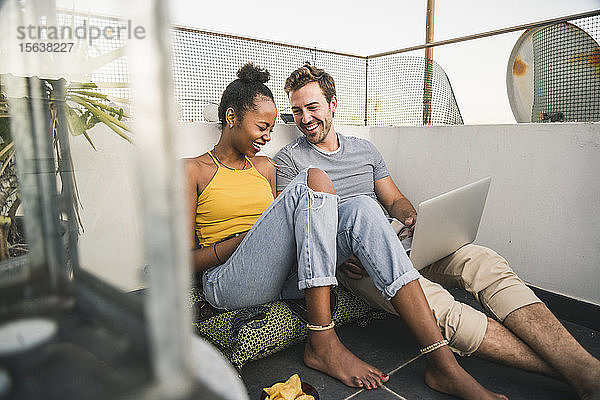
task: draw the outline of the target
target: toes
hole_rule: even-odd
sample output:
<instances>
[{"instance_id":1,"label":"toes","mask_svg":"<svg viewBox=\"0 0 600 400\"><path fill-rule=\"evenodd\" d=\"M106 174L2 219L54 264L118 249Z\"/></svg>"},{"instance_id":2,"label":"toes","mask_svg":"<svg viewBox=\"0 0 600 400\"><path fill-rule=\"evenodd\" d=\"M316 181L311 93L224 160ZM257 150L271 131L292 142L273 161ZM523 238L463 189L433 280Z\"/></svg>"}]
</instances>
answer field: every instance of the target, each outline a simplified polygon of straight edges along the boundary
<instances>
[{"instance_id":1,"label":"toes","mask_svg":"<svg viewBox=\"0 0 600 400\"><path fill-rule=\"evenodd\" d=\"M366 376L368 377L364 378L368 380L371 387L373 388L377 388L379 386L377 380L374 376Z\"/></svg>"},{"instance_id":2,"label":"toes","mask_svg":"<svg viewBox=\"0 0 600 400\"><path fill-rule=\"evenodd\" d=\"M371 379L375 381L375 383L377 386L381 386L383 383L381 376L373 374L371 375Z\"/></svg>"},{"instance_id":3,"label":"toes","mask_svg":"<svg viewBox=\"0 0 600 400\"><path fill-rule=\"evenodd\" d=\"M364 387L363 381L358 378L359 377L356 377L352 378L353 382L356 387Z\"/></svg>"},{"instance_id":4,"label":"toes","mask_svg":"<svg viewBox=\"0 0 600 400\"><path fill-rule=\"evenodd\" d=\"M371 367L370 372L370 376L375 379L376 383L380 386L389 379L389 376L378 369L374 367Z\"/></svg>"}]
</instances>

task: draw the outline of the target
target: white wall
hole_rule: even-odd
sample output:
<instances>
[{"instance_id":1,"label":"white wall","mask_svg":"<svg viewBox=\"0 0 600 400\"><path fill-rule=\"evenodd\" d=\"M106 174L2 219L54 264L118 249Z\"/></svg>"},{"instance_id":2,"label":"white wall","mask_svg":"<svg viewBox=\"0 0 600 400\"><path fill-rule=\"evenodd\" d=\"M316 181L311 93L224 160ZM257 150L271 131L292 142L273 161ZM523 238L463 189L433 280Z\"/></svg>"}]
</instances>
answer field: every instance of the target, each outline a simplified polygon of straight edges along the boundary
<instances>
[{"instance_id":1,"label":"white wall","mask_svg":"<svg viewBox=\"0 0 600 400\"><path fill-rule=\"evenodd\" d=\"M600 163L600 124L536 124L435 127L370 128L370 137L383 155L396 183L415 206L421 201L448 190L489 175L493 180L478 236L477 242L490 247L505 257L517 273L527 282L546 289L600 304Z\"/></svg>"},{"instance_id":2,"label":"white wall","mask_svg":"<svg viewBox=\"0 0 600 400\"><path fill-rule=\"evenodd\" d=\"M494 249L504 256L524 280L542 288L600 304L600 142L600 124L533 124L474 126L402 127L338 127L342 134L370 138L382 153L394 179L404 194L416 205L421 201L451 189L490 175L493 180L477 241ZM84 207L86 230L79 241L84 265L127 290L142 285L139 272L143 264L135 214L136 203L135 186L126 169L132 164L127 144L100 129L93 129L101 150L92 152L84 142L79 144L76 162L78 177L86 175L96 180L90 183L79 181ZM179 125L176 139L180 146L178 153L181 157L191 157L209 150L218 140L219 132L215 124L194 123ZM263 152L272 156L282 146L297 137L298 132L294 125L278 125Z\"/></svg>"}]
</instances>

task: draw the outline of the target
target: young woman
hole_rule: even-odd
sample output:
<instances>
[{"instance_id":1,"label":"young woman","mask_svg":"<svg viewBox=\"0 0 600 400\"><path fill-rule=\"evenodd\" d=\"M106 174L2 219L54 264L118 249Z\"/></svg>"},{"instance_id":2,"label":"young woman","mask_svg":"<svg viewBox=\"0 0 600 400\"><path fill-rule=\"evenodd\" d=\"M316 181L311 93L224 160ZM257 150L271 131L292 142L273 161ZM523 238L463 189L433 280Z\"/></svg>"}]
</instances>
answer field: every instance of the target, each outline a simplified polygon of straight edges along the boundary
<instances>
[{"instance_id":1,"label":"young woman","mask_svg":"<svg viewBox=\"0 0 600 400\"><path fill-rule=\"evenodd\" d=\"M303 357L307 365L325 372L350 386L376 388L389 379L387 375L353 355L339 340L333 328L330 311L329 287L336 284L336 239L338 231L338 198L328 177L323 171L312 168L302 171L276 198L275 165L269 158L255 155L269 140L278 115L272 93L264 84L269 78L268 72L249 63L238 71L238 78L227 86L222 96L218 111L222 130L221 138L212 150L198 157L186 160L186 166L191 238L193 242L193 263L196 271L201 273L204 294L209 302L217 308L231 310L269 302L282 298L304 296L307 302L309 338ZM408 310L402 315L417 337L433 345L426 348L431 351L434 368L428 369L426 378L432 387L445 391L448 384L461 387L459 395L469 392L465 398L495 398L463 371L467 378L452 373L446 378L447 371L454 371L457 364L441 337L422 292L416 291L419 281L413 280L399 290L398 302Z\"/></svg>"}]
</instances>

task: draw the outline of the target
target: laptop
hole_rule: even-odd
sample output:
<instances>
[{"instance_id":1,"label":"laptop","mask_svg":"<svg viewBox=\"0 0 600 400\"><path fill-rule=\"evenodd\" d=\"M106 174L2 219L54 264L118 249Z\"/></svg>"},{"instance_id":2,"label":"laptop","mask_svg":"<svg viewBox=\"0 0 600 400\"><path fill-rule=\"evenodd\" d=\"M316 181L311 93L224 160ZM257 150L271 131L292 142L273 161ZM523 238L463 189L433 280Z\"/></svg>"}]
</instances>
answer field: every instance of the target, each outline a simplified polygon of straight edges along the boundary
<instances>
[{"instance_id":1,"label":"laptop","mask_svg":"<svg viewBox=\"0 0 600 400\"><path fill-rule=\"evenodd\" d=\"M419 204L417 214L417 220L411 244L403 243L410 251L409 256L415 268L419 270L451 254L465 245L473 242L476 237L484 208L491 181L491 176L481 180L450 191Z\"/></svg>"}]
</instances>

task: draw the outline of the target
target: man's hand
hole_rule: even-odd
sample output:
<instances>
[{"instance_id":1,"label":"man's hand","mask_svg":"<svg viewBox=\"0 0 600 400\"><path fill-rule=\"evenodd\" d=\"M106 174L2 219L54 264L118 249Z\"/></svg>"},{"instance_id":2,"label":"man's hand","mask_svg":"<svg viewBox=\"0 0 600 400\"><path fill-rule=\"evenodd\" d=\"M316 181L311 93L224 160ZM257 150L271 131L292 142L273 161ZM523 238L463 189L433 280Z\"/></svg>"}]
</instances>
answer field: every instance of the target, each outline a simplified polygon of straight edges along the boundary
<instances>
[{"instance_id":1,"label":"man's hand","mask_svg":"<svg viewBox=\"0 0 600 400\"><path fill-rule=\"evenodd\" d=\"M362 265L359 259L355 255L351 255L344 263L339 266L340 270L344 272L349 278L354 279L360 279L369 275Z\"/></svg>"},{"instance_id":2,"label":"man's hand","mask_svg":"<svg viewBox=\"0 0 600 400\"><path fill-rule=\"evenodd\" d=\"M416 214L415 216L411 216L405 219L404 224L409 230L411 236L414 232L414 230L416 223Z\"/></svg>"}]
</instances>

